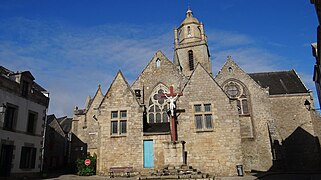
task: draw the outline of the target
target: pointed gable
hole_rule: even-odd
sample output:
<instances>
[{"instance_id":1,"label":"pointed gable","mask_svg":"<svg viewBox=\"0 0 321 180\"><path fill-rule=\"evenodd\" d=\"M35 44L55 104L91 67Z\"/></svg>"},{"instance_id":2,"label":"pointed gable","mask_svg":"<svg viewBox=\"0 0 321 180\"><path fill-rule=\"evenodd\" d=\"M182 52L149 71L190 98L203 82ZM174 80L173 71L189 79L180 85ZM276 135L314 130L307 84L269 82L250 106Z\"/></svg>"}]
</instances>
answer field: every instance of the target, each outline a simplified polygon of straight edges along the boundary
<instances>
[{"instance_id":1,"label":"pointed gable","mask_svg":"<svg viewBox=\"0 0 321 180\"><path fill-rule=\"evenodd\" d=\"M101 90L101 86L99 83L98 88L95 94L95 96L91 99L90 100L90 104L89 104L86 106L84 106L89 108L87 109L90 109L97 108L101 102L104 97L104 96Z\"/></svg>"},{"instance_id":2,"label":"pointed gable","mask_svg":"<svg viewBox=\"0 0 321 180\"><path fill-rule=\"evenodd\" d=\"M190 77L183 90L183 92L184 96L188 96L192 99L188 101L206 101L212 99L215 95L223 96L227 101L228 99L226 95L219 85L200 63L198 63L195 68Z\"/></svg>"},{"instance_id":3,"label":"pointed gable","mask_svg":"<svg viewBox=\"0 0 321 180\"><path fill-rule=\"evenodd\" d=\"M232 79L236 79L240 81L244 84L250 85L248 84L254 84L254 86L263 90L265 90L265 88L260 86L257 82L252 79L248 74L235 63L231 56L229 56L227 60L214 79L221 85L219 86L223 86L226 81Z\"/></svg>"},{"instance_id":4,"label":"pointed gable","mask_svg":"<svg viewBox=\"0 0 321 180\"><path fill-rule=\"evenodd\" d=\"M100 105L100 106L108 99L113 99L109 102L112 104L116 104L120 102L125 101L129 98L134 98L134 93L130 87L128 83L124 77L121 71L119 70L116 76L110 86ZM138 104L137 100L136 101Z\"/></svg>"},{"instance_id":5,"label":"pointed gable","mask_svg":"<svg viewBox=\"0 0 321 180\"><path fill-rule=\"evenodd\" d=\"M139 76L135 81L132 86L133 91L134 90L139 90L144 91L145 99L146 101L152 92L153 89L160 83L161 83L168 87L171 85L173 85L175 89L180 89L184 86L187 79L173 63L159 50L155 53L155 55L154 56Z\"/></svg>"}]
</instances>

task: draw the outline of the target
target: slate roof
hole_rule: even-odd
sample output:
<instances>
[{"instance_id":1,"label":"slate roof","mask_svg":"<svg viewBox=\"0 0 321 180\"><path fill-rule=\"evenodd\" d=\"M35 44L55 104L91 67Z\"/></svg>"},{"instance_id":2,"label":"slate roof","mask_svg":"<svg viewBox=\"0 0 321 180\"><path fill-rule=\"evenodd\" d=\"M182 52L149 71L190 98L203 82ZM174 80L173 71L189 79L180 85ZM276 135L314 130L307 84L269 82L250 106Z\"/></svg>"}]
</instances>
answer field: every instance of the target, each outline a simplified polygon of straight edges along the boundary
<instances>
[{"instance_id":1,"label":"slate roof","mask_svg":"<svg viewBox=\"0 0 321 180\"><path fill-rule=\"evenodd\" d=\"M71 131L72 125L72 118L69 118L66 116L62 117L57 119L57 120L61 126L63 130L65 133L69 133Z\"/></svg>"},{"instance_id":2,"label":"slate roof","mask_svg":"<svg viewBox=\"0 0 321 180\"><path fill-rule=\"evenodd\" d=\"M271 95L290 94L303 93L307 93L308 91L294 70L291 70L287 71L272 72L254 73L250 73L249 76L257 82L261 87L265 88L269 87L269 94Z\"/></svg>"},{"instance_id":3,"label":"slate roof","mask_svg":"<svg viewBox=\"0 0 321 180\"><path fill-rule=\"evenodd\" d=\"M144 128L144 132L149 133L161 133L170 132L170 123L168 122L164 123L149 123L147 124L145 130Z\"/></svg>"},{"instance_id":4,"label":"slate roof","mask_svg":"<svg viewBox=\"0 0 321 180\"><path fill-rule=\"evenodd\" d=\"M47 124L49 124L55 119L56 119L55 115L53 114L49 115L47 117Z\"/></svg>"}]
</instances>

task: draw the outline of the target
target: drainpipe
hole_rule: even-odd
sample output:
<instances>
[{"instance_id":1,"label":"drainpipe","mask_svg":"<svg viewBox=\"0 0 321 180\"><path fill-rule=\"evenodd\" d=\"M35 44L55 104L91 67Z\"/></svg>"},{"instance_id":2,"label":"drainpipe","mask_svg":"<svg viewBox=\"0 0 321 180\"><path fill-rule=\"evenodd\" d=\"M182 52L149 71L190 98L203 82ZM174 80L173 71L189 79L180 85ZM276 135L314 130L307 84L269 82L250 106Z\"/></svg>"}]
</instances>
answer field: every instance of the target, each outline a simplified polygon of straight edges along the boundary
<instances>
[{"instance_id":1,"label":"drainpipe","mask_svg":"<svg viewBox=\"0 0 321 180\"><path fill-rule=\"evenodd\" d=\"M43 139L41 151L41 167L40 172L43 173L44 159L44 155L45 141L47 126L47 117L49 106L49 92L42 92L48 99L48 106L46 107L44 127L43 133L43 137L42 137Z\"/></svg>"}]
</instances>

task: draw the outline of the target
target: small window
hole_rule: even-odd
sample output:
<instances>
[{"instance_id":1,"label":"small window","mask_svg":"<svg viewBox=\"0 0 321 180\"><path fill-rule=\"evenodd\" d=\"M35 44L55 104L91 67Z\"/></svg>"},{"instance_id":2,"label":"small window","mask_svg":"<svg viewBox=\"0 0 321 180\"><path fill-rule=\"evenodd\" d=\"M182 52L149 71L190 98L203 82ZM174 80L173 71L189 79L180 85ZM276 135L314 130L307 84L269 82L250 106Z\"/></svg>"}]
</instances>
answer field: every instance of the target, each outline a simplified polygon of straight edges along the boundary
<instances>
[{"instance_id":1,"label":"small window","mask_svg":"<svg viewBox=\"0 0 321 180\"><path fill-rule=\"evenodd\" d=\"M112 121L111 122L111 135L114 137L118 135L126 135L127 131L127 112L126 110L123 110L119 111L112 111L111 114Z\"/></svg>"},{"instance_id":2,"label":"small window","mask_svg":"<svg viewBox=\"0 0 321 180\"><path fill-rule=\"evenodd\" d=\"M201 104L196 104L198 105L194 105L194 112L201 112Z\"/></svg>"},{"instance_id":3,"label":"small window","mask_svg":"<svg viewBox=\"0 0 321 180\"><path fill-rule=\"evenodd\" d=\"M211 110L211 104L204 104L204 111L206 112L210 112Z\"/></svg>"},{"instance_id":4,"label":"small window","mask_svg":"<svg viewBox=\"0 0 321 180\"><path fill-rule=\"evenodd\" d=\"M127 117L127 111L120 111L120 118L122 119L126 119Z\"/></svg>"},{"instance_id":5,"label":"small window","mask_svg":"<svg viewBox=\"0 0 321 180\"><path fill-rule=\"evenodd\" d=\"M18 112L18 108L17 107L13 105L8 105L7 103L7 106L5 114L4 124L3 128L6 130L14 130L15 128L15 123L17 119Z\"/></svg>"},{"instance_id":6,"label":"small window","mask_svg":"<svg viewBox=\"0 0 321 180\"><path fill-rule=\"evenodd\" d=\"M160 59L157 59L156 62L156 68L159 68L161 64Z\"/></svg>"},{"instance_id":7,"label":"small window","mask_svg":"<svg viewBox=\"0 0 321 180\"><path fill-rule=\"evenodd\" d=\"M34 134L35 134L36 127L37 117L37 113L31 112L29 112L27 126L27 133Z\"/></svg>"},{"instance_id":8,"label":"small window","mask_svg":"<svg viewBox=\"0 0 321 180\"><path fill-rule=\"evenodd\" d=\"M196 104L192 107L194 108L194 113L196 129L198 132L203 131L208 131L213 129L213 122L212 117L211 104Z\"/></svg>"},{"instance_id":9,"label":"small window","mask_svg":"<svg viewBox=\"0 0 321 180\"><path fill-rule=\"evenodd\" d=\"M190 26L187 26L188 37L191 37L191 30Z\"/></svg>"},{"instance_id":10,"label":"small window","mask_svg":"<svg viewBox=\"0 0 321 180\"><path fill-rule=\"evenodd\" d=\"M113 119L118 118L118 111L112 111L111 114L111 118Z\"/></svg>"},{"instance_id":11,"label":"small window","mask_svg":"<svg viewBox=\"0 0 321 180\"><path fill-rule=\"evenodd\" d=\"M111 133L114 134L118 134L118 121L112 121L111 124Z\"/></svg>"},{"instance_id":12,"label":"small window","mask_svg":"<svg viewBox=\"0 0 321 180\"><path fill-rule=\"evenodd\" d=\"M30 147L22 147L21 152L20 165L20 169L31 169L35 168L36 152L36 148Z\"/></svg>"},{"instance_id":13,"label":"small window","mask_svg":"<svg viewBox=\"0 0 321 180\"><path fill-rule=\"evenodd\" d=\"M205 124L207 129L212 129L213 128L212 125L212 115L210 114L205 114Z\"/></svg>"},{"instance_id":14,"label":"small window","mask_svg":"<svg viewBox=\"0 0 321 180\"><path fill-rule=\"evenodd\" d=\"M202 115L195 115L196 129L202 129L203 128L202 121Z\"/></svg>"},{"instance_id":15,"label":"small window","mask_svg":"<svg viewBox=\"0 0 321 180\"><path fill-rule=\"evenodd\" d=\"M28 95L29 87L29 83L27 81L23 81L22 86L22 90L21 94L23 97L27 97Z\"/></svg>"},{"instance_id":16,"label":"small window","mask_svg":"<svg viewBox=\"0 0 321 180\"><path fill-rule=\"evenodd\" d=\"M126 134L127 132L127 121L125 120L121 120L120 123L120 134Z\"/></svg>"}]
</instances>

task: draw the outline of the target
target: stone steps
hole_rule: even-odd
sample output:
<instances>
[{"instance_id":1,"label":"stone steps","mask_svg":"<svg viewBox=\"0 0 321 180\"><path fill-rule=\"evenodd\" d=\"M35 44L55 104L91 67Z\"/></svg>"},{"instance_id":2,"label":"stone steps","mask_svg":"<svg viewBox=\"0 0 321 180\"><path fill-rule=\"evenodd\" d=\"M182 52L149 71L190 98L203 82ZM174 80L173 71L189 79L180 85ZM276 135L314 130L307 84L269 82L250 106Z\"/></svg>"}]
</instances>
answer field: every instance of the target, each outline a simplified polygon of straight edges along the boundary
<instances>
[{"instance_id":1,"label":"stone steps","mask_svg":"<svg viewBox=\"0 0 321 180\"><path fill-rule=\"evenodd\" d=\"M146 180L151 179L204 179L213 180L214 178L215 177L210 177L209 174L200 172L196 169L192 168L192 166L183 165L179 166L174 166L168 165L163 168L164 169L157 170L154 172L149 176L139 177L138 179Z\"/></svg>"}]
</instances>

